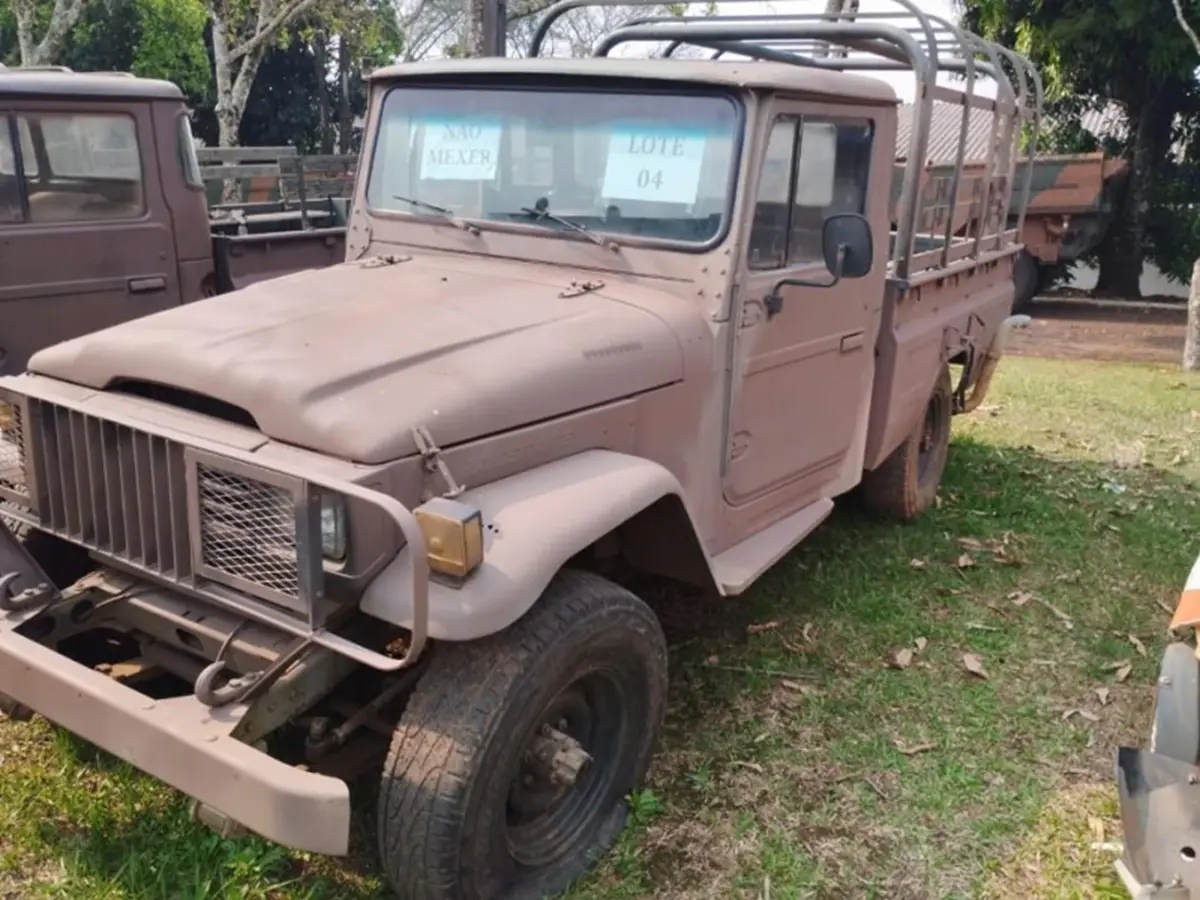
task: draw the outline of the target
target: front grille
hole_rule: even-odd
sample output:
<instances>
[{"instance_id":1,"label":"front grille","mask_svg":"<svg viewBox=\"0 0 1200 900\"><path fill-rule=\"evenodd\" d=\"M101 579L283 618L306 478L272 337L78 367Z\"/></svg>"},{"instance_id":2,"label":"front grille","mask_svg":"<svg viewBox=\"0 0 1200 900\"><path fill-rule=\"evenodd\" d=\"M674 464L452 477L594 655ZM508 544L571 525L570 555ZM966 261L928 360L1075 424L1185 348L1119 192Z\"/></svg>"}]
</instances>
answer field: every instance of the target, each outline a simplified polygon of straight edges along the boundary
<instances>
[{"instance_id":1,"label":"front grille","mask_svg":"<svg viewBox=\"0 0 1200 900\"><path fill-rule=\"evenodd\" d=\"M36 510L40 527L67 539L118 558L174 580L188 579L192 573L187 535L187 494L183 448L169 440L55 405L32 400L29 404L30 449L33 457L32 480L36 488Z\"/></svg>"},{"instance_id":2,"label":"front grille","mask_svg":"<svg viewBox=\"0 0 1200 900\"><path fill-rule=\"evenodd\" d=\"M201 560L205 566L270 590L292 597L299 597L296 525L293 497L287 490L201 464L196 467L197 492L200 511Z\"/></svg>"},{"instance_id":3,"label":"front grille","mask_svg":"<svg viewBox=\"0 0 1200 900\"><path fill-rule=\"evenodd\" d=\"M169 439L60 406L29 398L26 408L24 445L33 464L24 470L23 482L31 486L30 505L40 528L164 578L197 587L205 578L303 614L294 495L289 488L223 469L219 457L191 449ZM9 453L19 468L22 460Z\"/></svg>"}]
</instances>

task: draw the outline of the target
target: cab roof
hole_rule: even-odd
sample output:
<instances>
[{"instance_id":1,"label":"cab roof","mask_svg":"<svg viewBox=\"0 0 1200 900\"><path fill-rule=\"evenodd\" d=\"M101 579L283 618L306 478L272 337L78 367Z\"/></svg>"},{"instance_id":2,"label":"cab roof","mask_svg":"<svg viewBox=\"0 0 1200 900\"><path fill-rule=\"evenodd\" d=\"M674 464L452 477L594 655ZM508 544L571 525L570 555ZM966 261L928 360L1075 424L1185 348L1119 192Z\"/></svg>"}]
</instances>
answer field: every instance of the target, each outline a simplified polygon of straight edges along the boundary
<instances>
[{"instance_id":1,"label":"cab roof","mask_svg":"<svg viewBox=\"0 0 1200 900\"><path fill-rule=\"evenodd\" d=\"M0 97L28 96L49 97L85 97L91 99L110 99L114 100L143 99L184 100L184 95L176 85L168 81L140 78L121 73L90 73L76 72L66 69L14 68L0 67Z\"/></svg>"},{"instance_id":2,"label":"cab roof","mask_svg":"<svg viewBox=\"0 0 1200 900\"><path fill-rule=\"evenodd\" d=\"M370 76L372 81L405 80L431 80L440 76L501 75L535 75L543 77L580 77L653 80L678 83L698 83L741 88L761 88L879 104L897 104L898 100L892 87L884 81L871 77L778 62L598 57L580 58L508 58L485 57L462 59L450 58L399 64L378 69Z\"/></svg>"}]
</instances>

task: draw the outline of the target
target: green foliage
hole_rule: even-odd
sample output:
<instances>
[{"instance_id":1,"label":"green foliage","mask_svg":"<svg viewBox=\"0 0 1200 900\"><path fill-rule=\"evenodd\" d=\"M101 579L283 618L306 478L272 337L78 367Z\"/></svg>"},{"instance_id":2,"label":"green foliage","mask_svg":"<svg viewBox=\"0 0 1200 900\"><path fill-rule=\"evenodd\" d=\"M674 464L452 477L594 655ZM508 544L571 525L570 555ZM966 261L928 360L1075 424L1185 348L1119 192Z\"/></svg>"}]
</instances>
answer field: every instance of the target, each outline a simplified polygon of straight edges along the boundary
<instances>
[{"instance_id":1,"label":"green foliage","mask_svg":"<svg viewBox=\"0 0 1200 900\"><path fill-rule=\"evenodd\" d=\"M964 23L975 31L1027 54L1039 68L1046 85L1048 115L1056 122L1037 139L1039 152L1075 153L1099 150L1135 160L1135 145L1141 148L1130 179L1130 192L1135 181L1148 204L1144 233L1134 237L1147 256L1172 277L1189 278L1192 261L1200 250L1200 219L1192 210L1200 198L1200 180L1170 157L1172 141L1195 142L1197 120L1193 111L1200 103L1196 72L1200 58L1177 21L1172 3L1141 0L965 0ZM1127 139L1098 142L1079 126L1082 113L1114 101L1124 110ZM1119 210L1109 237L1132 221L1131 206ZM1182 0L1184 14L1200 24L1200 0ZM1127 240L1121 245L1125 254L1138 249ZM1181 115L1186 125L1181 129L1171 124ZM1100 249L1113 254L1116 243ZM1118 262L1134 265L1140 258Z\"/></svg>"},{"instance_id":2,"label":"green foliage","mask_svg":"<svg viewBox=\"0 0 1200 900\"><path fill-rule=\"evenodd\" d=\"M189 95L204 93L213 78L204 39L207 13L201 0L133 0L138 9L139 35L134 51L132 71L141 76L172 80Z\"/></svg>"}]
</instances>

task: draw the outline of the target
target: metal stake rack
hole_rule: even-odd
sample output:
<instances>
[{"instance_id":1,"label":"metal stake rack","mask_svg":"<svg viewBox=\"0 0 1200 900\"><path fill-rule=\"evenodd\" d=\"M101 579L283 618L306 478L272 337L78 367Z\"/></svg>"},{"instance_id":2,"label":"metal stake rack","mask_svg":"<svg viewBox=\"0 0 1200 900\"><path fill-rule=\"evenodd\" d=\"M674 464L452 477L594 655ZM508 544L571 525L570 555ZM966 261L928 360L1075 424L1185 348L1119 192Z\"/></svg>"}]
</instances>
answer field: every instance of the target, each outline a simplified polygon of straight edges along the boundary
<instances>
[{"instance_id":1,"label":"metal stake rack","mask_svg":"<svg viewBox=\"0 0 1200 900\"><path fill-rule=\"evenodd\" d=\"M621 44L652 41L663 45L664 64L684 47L709 51L713 60L734 56L828 70L869 72L912 71L916 86L909 148L898 206L891 263L893 277L905 281L921 271L946 267L957 260L975 259L1007 249L1018 243L1028 202L1037 136L1041 121L1044 94L1041 78L1029 59L963 29L942 17L922 12L912 0L889 0L895 11L794 14L644 15L613 29L596 42L592 54L603 58ZM934 101L962 106L955 165L947 190L936 190L934 203L926 203L928 148ZM546 10L531 40L529 56L540 56L554 22L570 11L599 6L662 7L658 0L560 0ZM985 175L975 185L971 199L975 228L955 229L964 162L983 162ZM965 157L974 108L993 113L986 159L968 161ZM1008 229L1018 153L1023 129L1029 148L1020 191L1015 228ZM944 209L945 229L921 233L918 227L927 213L939 220ZM991 78L997 86L995 99L975 92L980 78ZM943 70L962 77L962 88L939 85L936 78ZM722 0L724 6L756 0Z\"/></svg>"}]
</instances>

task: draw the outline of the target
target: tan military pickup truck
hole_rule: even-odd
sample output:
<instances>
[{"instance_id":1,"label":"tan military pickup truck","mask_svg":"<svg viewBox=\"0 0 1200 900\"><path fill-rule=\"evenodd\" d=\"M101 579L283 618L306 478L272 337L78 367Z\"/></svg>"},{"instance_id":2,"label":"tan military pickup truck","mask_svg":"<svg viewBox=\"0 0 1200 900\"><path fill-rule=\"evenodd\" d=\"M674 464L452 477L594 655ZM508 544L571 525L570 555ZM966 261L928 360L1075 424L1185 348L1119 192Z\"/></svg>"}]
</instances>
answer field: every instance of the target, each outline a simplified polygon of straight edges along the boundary
<instances>
[{"instance_id":1,"label":"tan military pickup truck","mask_svg":"<svg viewBox=\"0 0 1200 900\"><path fill-rule=\"evenodd\" d=\"M540 58L547 22L588 0L564 0L547 13L531 58L447 60L386 68L372 77L365 143L343 265L289 275L60 344L34 355L26 375L0 379L7 412L2 511L41 538L26 548L6 532L0 544L0 686L11 714L39 713L192 796L196 817L227 834L245 828L288 846L331 855L348 852L352 763L376 760L379 853L394 890L405 900L531 898L563 889L604 852L622 827L628 795L646 776L664 715L668 672L665 638L651 609L617 580L615 562L730 597L743 592L820 524L847 492L902 520L932 505L948 454L951 418L982 400L1010 325L1016 233L1006 226L1019 127L1036 127L1041 90L1026 61L900 2L905 21L822 22L821 17L647 17L607 35L588 59ZM918 90L917 147L935 101L974 105L996 114L997 136L979 229L968 235L919 234L921 158L913 156L897 229L888 228L898 99L890 85L849 69L912 71ZM726 58L607 58L611 49L633 41ZM966 90L936 82L945 70L966 74ZM986 76L997 81L996 100L969 89ZM78 581L61 574L74 550Z\"/></svg>"},{"instance_id":2,"label":"tan military pickup truck","mask_svg":"<svg viewBox=\"0 0 1200 900\"><path fill-rule=\"evenodd\" d=\"M345 252L345 222L316 228L289 227L302 221L302 211L260 213L246 207L209 212L183 95L175 84L114 73L78 73L62 68L0 68L0 374L20 374L36 350L74 337L278 275L340 262Z\"/></svg>"}]
</instances>

